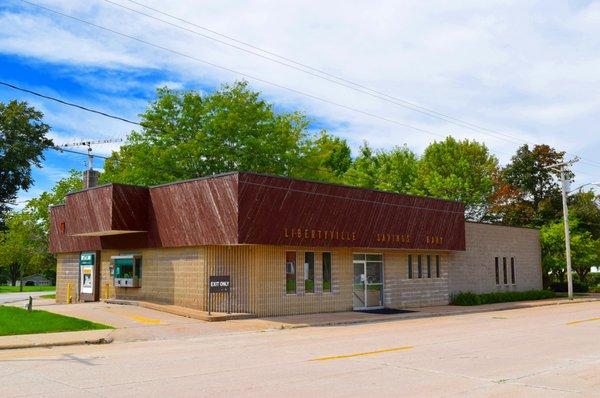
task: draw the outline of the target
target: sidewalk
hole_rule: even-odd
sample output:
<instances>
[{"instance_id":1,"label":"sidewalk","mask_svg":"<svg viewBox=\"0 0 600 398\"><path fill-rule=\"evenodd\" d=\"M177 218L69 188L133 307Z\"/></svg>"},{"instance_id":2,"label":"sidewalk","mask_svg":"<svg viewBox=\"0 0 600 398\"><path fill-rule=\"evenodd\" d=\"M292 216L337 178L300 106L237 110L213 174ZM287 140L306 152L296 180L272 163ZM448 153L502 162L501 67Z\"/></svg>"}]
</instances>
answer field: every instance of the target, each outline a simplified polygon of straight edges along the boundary
<instances>
[{"instance_id":1,"label":"sidewalk","mask_svg":"<svg viewBox=\"0 0 600 398\"><path fill-rule=\"evenodd\" d=\"M592 297L588 296L569 300L565 298L557 298L545 300L541 300L501 303L473 306L457 306L449 305L414 308L415 312L395 314L373 314L353 311L284 316L252 319L228 322L238 322L252 325L258 328L271 329L288 329L310 327L335 326L362 323L393 321L403 319L410 319L434 317L469 314L527 308L558 305L564 305L589 302L600 302L600 296Z\"/></svg>"},{"instance_id":2,"label":"sidewalk","mask_svg":"<svg viewBox=\"0 0 600 398\"><path fill-rule=\"evenodd\" d=\"M112 342L112 329L98 330L36 334L6 336L0 336L0 350L42 347L62 346L86 344L104 344Z\"/></svg>"}]
</instances>

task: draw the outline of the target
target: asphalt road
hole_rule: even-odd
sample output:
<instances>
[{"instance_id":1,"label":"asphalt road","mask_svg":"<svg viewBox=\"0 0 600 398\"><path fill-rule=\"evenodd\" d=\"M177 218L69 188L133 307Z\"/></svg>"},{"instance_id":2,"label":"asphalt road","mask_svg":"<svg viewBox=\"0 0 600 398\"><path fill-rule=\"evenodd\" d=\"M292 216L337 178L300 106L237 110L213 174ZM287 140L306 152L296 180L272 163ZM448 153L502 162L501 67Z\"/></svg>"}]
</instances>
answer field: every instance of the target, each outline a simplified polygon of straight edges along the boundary
<instances>
[{"instance_id":1,"label":"asphalt road","mask_svg":"<svg viewBox=\"0 0 600 398\"><path fill-rule=\"evenodd\" d=\"M464 315L345 326L255 332L215 333L182 339L114 343L110 345L65 347L0 352L0 385L2 397L33 396L56 397L198 397L243 396L266 397L324 397L333 396L380 397L416 396L521 397L600 396L600 302L594 302Z\"/></svg>"},{"instance_id":2,"label":"asphalt road","mask_svg":"<svg viewBox=\"0 0 600 398\"><path fill-rule=\"evenodd\" d=\"M17 302L27 300L30 296L34 298L44 295L54 294L54 291L41 291L39 292L32 292L4 293L0 293L0 305L5 304Z\"/></svg>"}]
</instances>

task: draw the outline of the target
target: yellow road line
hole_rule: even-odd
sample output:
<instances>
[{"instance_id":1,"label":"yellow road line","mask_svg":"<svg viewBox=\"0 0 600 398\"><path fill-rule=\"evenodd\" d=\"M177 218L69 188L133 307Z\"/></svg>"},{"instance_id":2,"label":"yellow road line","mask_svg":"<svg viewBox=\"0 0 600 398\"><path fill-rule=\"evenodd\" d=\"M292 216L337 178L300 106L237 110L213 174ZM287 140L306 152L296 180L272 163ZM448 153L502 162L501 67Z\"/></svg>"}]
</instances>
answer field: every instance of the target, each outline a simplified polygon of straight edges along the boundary
<instances>
[{"instance_id":1,"label":"yellow road line","mask_svg":"<svg viewBox=\"0 0 600 398\"><path fill-rule=\"evenodd\" d=\"M330 360L350 358L354 357L363 356L374 355L384 353L393 352L412 349L415 346L401 346L399 347L391 348L373 351L357 353L342 355L325 357L321 357L310 360L311 361L326 361Z\"/></svg>"},{"instance_id":2,"label":"yellow road line","mask_svg":"<svg viewBox=\"0 0 600 398\"><path fill-rule=\"evenodd\" d=\"M130 318L138 322L146 324L159 324L160 322L160 320L159 319L155 319L144 317L145 316L133 315L135 316L130 316Z\"/></svg>"},{"instance_id":3,"label":"yellow road line","mask_svg":"<svg viewBox=\"0 0 600 398\"><path fill-rule=\"evenodd\" d=\"M567 323L567 325L571 325L576 324L587 322L596 321L600 320L600 317L597 317L593 318L581 320L573 321Z\"/></svg>"}]
</instances>

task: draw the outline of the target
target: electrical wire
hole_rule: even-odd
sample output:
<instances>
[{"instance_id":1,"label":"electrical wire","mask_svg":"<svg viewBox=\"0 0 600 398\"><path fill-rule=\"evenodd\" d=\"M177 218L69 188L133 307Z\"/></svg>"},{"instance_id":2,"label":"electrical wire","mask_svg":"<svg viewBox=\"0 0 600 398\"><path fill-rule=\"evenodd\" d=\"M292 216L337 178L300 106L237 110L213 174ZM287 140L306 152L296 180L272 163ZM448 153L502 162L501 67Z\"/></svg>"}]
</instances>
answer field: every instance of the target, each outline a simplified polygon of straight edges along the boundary
<instances>
[{"instance_id":1,"label":"electrical wire","mask_svg":"<svg viewBox=\"0 0 600 398\"><path fill-rule=\"evenodd\" d=\"M0 85L1 85L36 96L42 98L57 102L58 103L96 114L131 124L140 126L144 127L138 122L134 121L118 116L117 116L101 111L88 107L71 102L66 101L55 97L44 94L15 85L4 81L0 81Z\"/></svg>"},{"instance_id":2,"label":"electrical wire","mask_svg":"<svg viewBox=\"0 0 600 398\"><path fill-rule=\"evenodd\" d=\"M234 42L276 57L288 62L284 62L227 42L173 23L110 0L104 0L105 2L185 31L256 56L325 80L330 82L374 97L431 117L437 118L458 126L465 127L476 132L486 132L493 137L497 138L502 137L508 138L508 142L515 144L531 144L525 140L473 123L448 115L374 89L344 78L259 47L197 24L134 0L126 0L131 3L162 15L195 27L227 39ZM589 161L581 159L583 163L600 165L600 162Z\"/></svg>"},{"instance_id":3,"label":"electrical wire","mask_svg":"<svg viewBox=\"0 0 600 398\"><path fill-rule=\"evenodd\" d=\"M414 126L386 117L346 105L277 83L272 82L265 79L205 60L158 44L147 41L83 19L49 8L27 0L20 0L22 2L55 14L111 33L119 36L127 38L158 49L198 62L239 75L252 80L256 81L292 92L325 103L358 113L419 132L421 132L442 138L447 138L442 134L436 133L430 130ZM502 151L495 151L508 156L513 155ZM591 165L592 161L585 161L587 163ZM116 2L111 4L119 5ZM596 164L600 167L600 162Z\"/></svg>"}]
</instances>

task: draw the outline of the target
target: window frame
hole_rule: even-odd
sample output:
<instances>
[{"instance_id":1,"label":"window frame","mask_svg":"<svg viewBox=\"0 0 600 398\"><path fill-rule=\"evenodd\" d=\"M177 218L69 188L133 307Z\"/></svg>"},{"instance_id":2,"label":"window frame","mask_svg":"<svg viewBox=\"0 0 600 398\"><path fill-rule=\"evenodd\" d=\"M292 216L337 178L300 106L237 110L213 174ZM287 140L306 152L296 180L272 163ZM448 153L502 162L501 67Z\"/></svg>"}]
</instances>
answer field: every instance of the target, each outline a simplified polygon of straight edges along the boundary
<instances>
[{"instance_id":1,"label":"window frame","mask_svg":"<svg viewBox=\"0 0 600 398\"><path fill-rule=\"evenodd\" d=\"M303 271L304 293L307 294L314 294L316 290L315 287L315 268L316 256L314 251L304 251ZM312 254L312 279L309 279L307 277L310 273L310 264L306 268L307 260L307 255ZM312 280L312 290L307 290L307 281ZM309 272L304 272L306 270Z\"/></svg>"},{"instance_id":2,"label":"window frame","mask_svg":"<svg viewBox=\"0 0 600 398\"><path fill-rule=\"evenodd\" d=\"M412 254L408 254L407 259L408 275L408 279L414 279L413 268L413 258Z\"/></svg>"},{"instance_id":3,"label":"window frame","mask_svg":"<svg viewBox=\"0 0 600 398\"><path fill-rule=\"evenodd\" d=\"M431 267L431 255L428 254L426 258L427 258L427 278L432 278Z\"/></svg>"},{"instance_id":4,"label":"window frame","mask_svg":"<svg viewBox=\"0 0 600 398\"><path fill-rule=\"evenodd\" d=\"M285 250L285 266L284 270L285 280L285 295L293 295L297 294L297 251L289 251ZM293 266L294 270L293 274L288 273L288 265L291 261L288 261L288 254L293 254ZM293 292L288 289L288 280L294 280L293 286L294 286ZM293 275L293 278L288 279L288 275Z\"/></svg>"},{"instance_id":5,"label":"window frame","mask_svg":"<svg viewBox=\"0 0 600 398\"><path fill-rule=\"evenodd\" d=\"M440 278L441 272L441 262L440 255L435 255L435 259L436 263L435 265L436 273L436 278Z\"/></svg>"},{"instance_id":6,"label":"window frame","mask_svg":"<svg viewBox=\"0 0 600 398\"><path fill-rule=\"evenodd\" d=\"M495 257L495 277L496 285L499 286L500 284L500 278L499 261L499 257Z\"/></svg>"},{"instance_id":7,"label":"window frame","mask_svg":"<svg viewBox=\"0 0 600 398\"><path fill-rule=\"evenodd\" d=\"M333 270L333 252L323 251L321 254L321 266L322 270L321 277L321 293L332 293L333 289L332 283L333 277L332 268ZM324 275L325 277L325 256L327 253L329 256L329 289L325 290L324 286L325 280Z\"/></svg>"},{"instance_id":8,"label":"window frame","mask_svg":"<svg viewBox=\"0 0 600 398\"><path fill-rule=\"evenodd\" d=\"M508 285L508 281L507 266L507 258L505 257L503 257L503 277L504 285Z\"/></svg>"},{"instance_id":9,"label":"window frame","mask_svg":"<svg viewBox=\"0 0 600 398\"><path fill-rule=\"evenodd\" d=\"M516 285L516 275L515 262L515 258L513 257L511 257L511 283L512 285Z\"/></svg>"},{"instance_id":10,"label":"window frame","mask_svg":"<svg viewBox=\"0 0 600 398\"><path fill-rule=\"evenodd\" d=\"M418 279L422 279L423 278L422 267L422 256L423 255L419 254L417 256L417 267Z\"/></svg>"}]
</instances>

